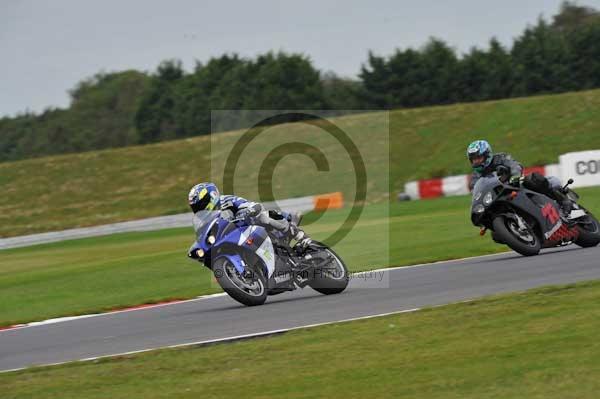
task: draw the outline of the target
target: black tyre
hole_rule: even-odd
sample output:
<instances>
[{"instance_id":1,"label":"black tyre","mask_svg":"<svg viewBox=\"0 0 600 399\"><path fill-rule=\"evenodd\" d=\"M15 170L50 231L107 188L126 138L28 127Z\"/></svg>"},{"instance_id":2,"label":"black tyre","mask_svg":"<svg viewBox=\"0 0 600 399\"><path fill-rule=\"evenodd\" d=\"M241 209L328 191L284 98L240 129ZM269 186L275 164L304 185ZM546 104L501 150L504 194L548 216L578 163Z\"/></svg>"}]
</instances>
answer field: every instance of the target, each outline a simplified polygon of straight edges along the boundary
<instances>
[{"instance_id":1,"label":"black tyre","mask_svg":"<svg viewBox=\"0 0 600 399\"><path fill-rule=\"evenodd\" d=\"M573 242L577 245L584 248L593 247L597 246L600 242L600 224L596 218L589 212L588 215L583 218L582 222L577 225L577 228L579 232L579 237Z\"/></svg>"},{"instance_id":2,"label":"black tyre","mask_svg":"<svg viewBox=\"0 0 600 399\"><path fill-rule=\"evenodd\" d=\"M346 288L349 282L349 275L347 267L341 258L331 249L323 245L321 248L318 248L319 251L324 251L328 253L332 259L331 263L319 269L314 271L314 278L307 284L312 288L318 292L327 295L342 293Z\"/></svg>"},{"instance_id":3,"label":"black tyre","mask_svg":"<svg viewBox=\"0 0 600 399\"><path fill-rule=\"evenodd\" d=\"M505 244L497 234L493 231L492 230L491 236L494 242L498 243L499 244Z\"/></svg>"},{"instance_id":4,"label":"black tyre","mask_svg":"<svg viewBox=\"0 0 600 399\"><path fill-rule=\"evenodd\" d=\"M502 216L498 216L493 221L493 227L496 237L512 249L522 255L527 256L533 256L539 254L542 245L538 237L529 225L525 231L520 229L517 222L513 219Z\"/></svg>"},{"instance_id":5,"label":"black tyre","mask_svg":"<svg viewBox=\"0 0 600 399\"><path fill-rule=\"evenodd\" d=\"M215 277L220 285L227 294L235 300L247 306L254 306L261 305L266 301L267 295L266 281L262 273L252 271L248 271L243 274L239 273L231 261L225 257L219 257L213 264L213 272Z\"/></svg>"}]
</instances>

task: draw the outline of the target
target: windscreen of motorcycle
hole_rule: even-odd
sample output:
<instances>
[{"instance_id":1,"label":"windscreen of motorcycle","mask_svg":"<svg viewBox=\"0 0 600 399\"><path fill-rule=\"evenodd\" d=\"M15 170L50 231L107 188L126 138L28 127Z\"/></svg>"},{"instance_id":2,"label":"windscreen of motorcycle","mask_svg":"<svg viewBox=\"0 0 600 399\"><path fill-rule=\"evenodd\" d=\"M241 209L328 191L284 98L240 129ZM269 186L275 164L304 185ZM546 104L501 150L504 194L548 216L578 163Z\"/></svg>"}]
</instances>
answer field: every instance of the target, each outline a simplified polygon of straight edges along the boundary
<instances>
[{"instance_id":1,"label":"windscreen of motorcycle","mask_svg":"<svg viewBox=\"0 0 600 399\"><path fill-rule=\"evenodd\" d=\"M195 213L192 220L193 226L197 236L198 237L204 236L207 229L211 227L213 223L212 222L216 220L219 216L219 211L202 210Z\"/></svg>"},{"instance_id":2,"label":"windscreen of motorcycle","mask_svg":"<svg viewBox=\"0 0 600 399\"><path fill-rule=\"evenodd\" d=\"M478 180L473 189L472 196L472 203L475 204L480 203L484 195L488 192L492 191L495 187L501 183L497 176L494 174L486 177L482 177Z\"/></svg>"}]
</instances>

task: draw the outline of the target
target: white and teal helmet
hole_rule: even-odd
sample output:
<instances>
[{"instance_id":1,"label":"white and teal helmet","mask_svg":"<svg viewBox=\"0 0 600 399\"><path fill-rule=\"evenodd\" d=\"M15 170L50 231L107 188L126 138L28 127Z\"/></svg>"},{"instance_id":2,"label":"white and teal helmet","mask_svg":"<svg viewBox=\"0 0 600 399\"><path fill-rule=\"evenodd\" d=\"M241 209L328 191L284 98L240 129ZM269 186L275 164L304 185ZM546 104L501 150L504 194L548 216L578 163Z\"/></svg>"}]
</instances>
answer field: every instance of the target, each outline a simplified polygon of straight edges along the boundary
<instances>
[{"instance_id":1,"label":"white and teal helmet","mask_svg":"<svg viewBox=\"0 0 600 399\"><path fill-rule=\"evenodd\" d=\"M492 149L490 145L487 141L483 140L478 140L473 142L468 146L467 151L467 156L474 170L478 172L481 172L491 164L493 156ZM483 162L474 163L474 161L480 157L484 157Z\"/></svg>"}]
</instances>

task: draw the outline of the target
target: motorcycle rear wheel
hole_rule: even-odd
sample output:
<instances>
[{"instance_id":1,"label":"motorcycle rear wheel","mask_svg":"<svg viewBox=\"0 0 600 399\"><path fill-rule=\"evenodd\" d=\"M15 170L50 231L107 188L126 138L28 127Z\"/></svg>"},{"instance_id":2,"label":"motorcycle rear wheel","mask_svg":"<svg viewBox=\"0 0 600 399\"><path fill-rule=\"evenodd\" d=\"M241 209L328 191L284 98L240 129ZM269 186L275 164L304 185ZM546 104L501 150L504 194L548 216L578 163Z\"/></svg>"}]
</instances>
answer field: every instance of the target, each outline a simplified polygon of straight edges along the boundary
<instances>
[{"instance_id":1,"label":"motorcycle rear wheel","mask_svg":"<svg viewBox=\"0 0 600 399\"><path fill-rule=\"evenodd\" d=\"M328 247L323 245L319 250L327 252L334 260L326 267L314 271L314 278L307 284L313 289L322 294L328 295L341 293L345 290L349 282L349 275L347 267L343 261L333 250Z\"/></svg>"},{"instance_id":2,"label":"motorcycle rear wheel","mask_svg":"<svg viewBox=\"0 0 600 399\"><path fill-rule=\"evenodd\" d=\"M530 226L527 226L528 230L526 233L520 233L517 222L513 219L502 216L498 216L493 221L493 227L495 235L508 246L516 252L524 256L533 256L538 255L541 249L542 245L535 232Z\"/></svg>"},{"instance_id":3,"label":"motorcycle rear wheel","mask_svg":"<svg viewBox=\"0 0 600 399\"><path fill-rule=\"evenodd\" d=\"M577 227L579 234L578 238L573 242L577 245L584 248L594 247L600 244L600 224L596 218L592 214L588 212L587 218L587 223L583 224L578 224Z\"/></svg>"}]
</instances>

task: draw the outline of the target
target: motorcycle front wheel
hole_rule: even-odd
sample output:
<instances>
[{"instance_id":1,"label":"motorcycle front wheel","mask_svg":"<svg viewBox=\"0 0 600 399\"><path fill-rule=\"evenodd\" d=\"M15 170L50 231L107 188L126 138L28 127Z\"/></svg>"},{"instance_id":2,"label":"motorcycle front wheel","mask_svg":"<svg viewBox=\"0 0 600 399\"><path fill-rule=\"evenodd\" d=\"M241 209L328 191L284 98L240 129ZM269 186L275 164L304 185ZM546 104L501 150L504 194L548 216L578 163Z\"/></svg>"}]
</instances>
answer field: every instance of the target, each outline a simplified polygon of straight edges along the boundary
<instances>
[{"instance_id":1,"label":"motorcycle front wheel","mask_svg":"<svg viewBox=\"0 0 600 399\"><path fill-rule=\"evenodd\" d=\"M535 232L530 226L526 226L525 230L520 228L516 220L503 216L498 216L493 221L493 229L496 236L504 243L516 252L525 256L534 256L540 253L542 245Z\"/></svg>"},{"instance_id":2,"label":"motorcycle front wheel","mask_svg":"<svg viewBox=\"0 0 600 399\"><path fill-rule=\"evenodd\" d=\"M216 279L219 284L228 295L235 300L247 306L253 306L262 305L266 300L267 296L266 281L264 277L261 273L248 270L241 274L227 257L219 257L213 264L213 272Z\"/></svg>"}]
</instances>

